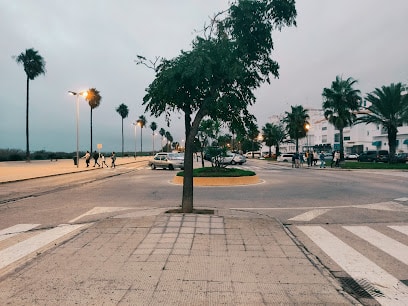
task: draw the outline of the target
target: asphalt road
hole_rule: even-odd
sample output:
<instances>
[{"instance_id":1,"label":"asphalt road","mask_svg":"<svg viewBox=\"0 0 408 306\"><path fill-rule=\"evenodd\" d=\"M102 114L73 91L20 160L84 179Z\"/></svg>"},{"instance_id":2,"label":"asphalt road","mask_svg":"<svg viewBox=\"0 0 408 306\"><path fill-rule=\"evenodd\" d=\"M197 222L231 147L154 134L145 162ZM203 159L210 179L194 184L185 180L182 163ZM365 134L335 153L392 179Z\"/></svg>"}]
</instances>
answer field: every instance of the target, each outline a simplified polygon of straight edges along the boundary
<instances>
[{"instance_id":1,"label":"asphalt road","mask_svg":"<svg viewBox=\"0 0 408 306\"><path fill-rule=\"evenodd\" d=\"M373 279L390 275L390 279L408 285L408 199L408 172L383 170L379 171L307 168L293 169L290 165L259 160L250 160L241 167L255 171L262 181L257 185L226 187L194 187L194 208L220 208L266 215L281 221L287 232L309 256L337 277L348 282L350 274L363 285L365 277ZM120 167L31 180L0 185L0 226L6 228L18 224L40 224L44 227L51 227L75 220L79 216L95 209L97 213L89 215L87 221L103 219L113 214L116 208L156 208L179 207L182 196L182 186L171 183L176 171L150 169L146 166L141 167L130 164ZM350 266L354 258L364 258L358 262L358 267ZM364 288L368 293L371 288Z\"/></svg>"}]
</instances>

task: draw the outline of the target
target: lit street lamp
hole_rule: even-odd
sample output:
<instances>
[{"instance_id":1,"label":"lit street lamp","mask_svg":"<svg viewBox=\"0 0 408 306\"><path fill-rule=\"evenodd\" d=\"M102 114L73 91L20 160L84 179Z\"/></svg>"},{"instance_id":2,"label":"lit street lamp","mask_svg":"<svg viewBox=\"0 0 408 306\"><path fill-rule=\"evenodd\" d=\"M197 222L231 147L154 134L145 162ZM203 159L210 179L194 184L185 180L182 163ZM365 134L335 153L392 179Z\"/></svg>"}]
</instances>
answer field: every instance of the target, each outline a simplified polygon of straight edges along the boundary
<instances>
[{"instance_id":1,"label":"lit street lamp","mask_svg":"<svg viewBox=\"0 0 408 306\"><path fill-rule=\"evenodd\" d=\"M88 93L87 91L83 91L79 92L68 91L69 94L72 95L76 96L76 161L77 169L79 166L79 96L83 96L85 98L87 97Z\"/></svg>"}]
</instances>

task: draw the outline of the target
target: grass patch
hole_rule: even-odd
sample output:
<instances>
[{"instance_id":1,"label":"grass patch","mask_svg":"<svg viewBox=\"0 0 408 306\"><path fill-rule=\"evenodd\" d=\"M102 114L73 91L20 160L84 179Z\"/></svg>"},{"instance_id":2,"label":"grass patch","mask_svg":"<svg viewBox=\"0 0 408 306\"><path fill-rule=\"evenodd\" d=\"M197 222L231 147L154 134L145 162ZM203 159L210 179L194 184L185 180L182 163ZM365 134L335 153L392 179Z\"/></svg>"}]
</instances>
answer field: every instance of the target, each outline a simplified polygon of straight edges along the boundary
<instances>
[{"instance_id":1,"label":"grass patch","mask_svg":"<svg viewBox=\"0 0 408 306\"><path fill-rule=\"evenodd\" d=\"M384 163L364 162L354 162L346 161L345 163L341 165L341 168L346 169L389 169L404 170L408 170L408 164L398 163Z\"/></svg>"},{"instance_id":2,"label":"grass patch","mask_svg":"<svg viewBox=\"0 0 408 306\"><path fill-rule=\"evenodd\" d=\"M255 176L256 174L255 172L251 171L233 168L225 168L209 167L205 167L203 168L199 168L193 169L193 177L234 177L251 176ZM184 171L182 171L177 173L177 176L184 176Z\"/></svg>"}]
</instances>

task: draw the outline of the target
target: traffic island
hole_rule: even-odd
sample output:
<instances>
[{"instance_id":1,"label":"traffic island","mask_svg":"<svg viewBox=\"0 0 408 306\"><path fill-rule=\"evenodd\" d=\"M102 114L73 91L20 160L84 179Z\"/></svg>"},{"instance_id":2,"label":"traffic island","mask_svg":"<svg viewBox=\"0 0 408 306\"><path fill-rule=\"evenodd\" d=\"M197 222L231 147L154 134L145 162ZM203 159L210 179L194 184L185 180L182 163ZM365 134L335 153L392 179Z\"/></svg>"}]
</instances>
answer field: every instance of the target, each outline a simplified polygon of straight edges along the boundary
<instances>
[{"instance_id":1,"label":"traffic island","mask_svg":"<svg viewBox=\"0 0 408 306\"><path fill-rule=\"evenodd\" d=\"M252 176L230 177L194 177L193 182L194 186L230 186L247 185L251 185L260 183L260 178L256 175ZM176 176L172 179L174 184L182 185L183 183L184 177L180 176Z\"/></svg>"}]
</instances>

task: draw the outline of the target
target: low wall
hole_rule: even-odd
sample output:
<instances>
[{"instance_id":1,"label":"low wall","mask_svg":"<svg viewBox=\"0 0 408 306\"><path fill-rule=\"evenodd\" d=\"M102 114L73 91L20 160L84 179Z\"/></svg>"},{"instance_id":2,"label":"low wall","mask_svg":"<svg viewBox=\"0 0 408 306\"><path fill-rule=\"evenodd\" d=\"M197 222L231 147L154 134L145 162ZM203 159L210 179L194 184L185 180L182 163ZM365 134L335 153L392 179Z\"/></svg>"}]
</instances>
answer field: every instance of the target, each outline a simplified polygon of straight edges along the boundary
<instances>
[{"instance_id":1,"label":"low wall","mask_svg":"<svg viewBox=\"0 0 408 306\"><path fill-rule=\"evenodd\" d=\"M231 177L194 177L193 182L194 186L226 186L245 185L258 184L260 181L259 177L257 175L253 176ZM172 179L174 184L183 184L183 176L176 176Z\"/></svg>"}]
</instances>

